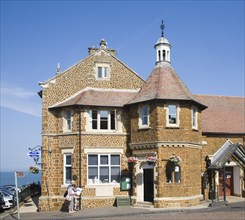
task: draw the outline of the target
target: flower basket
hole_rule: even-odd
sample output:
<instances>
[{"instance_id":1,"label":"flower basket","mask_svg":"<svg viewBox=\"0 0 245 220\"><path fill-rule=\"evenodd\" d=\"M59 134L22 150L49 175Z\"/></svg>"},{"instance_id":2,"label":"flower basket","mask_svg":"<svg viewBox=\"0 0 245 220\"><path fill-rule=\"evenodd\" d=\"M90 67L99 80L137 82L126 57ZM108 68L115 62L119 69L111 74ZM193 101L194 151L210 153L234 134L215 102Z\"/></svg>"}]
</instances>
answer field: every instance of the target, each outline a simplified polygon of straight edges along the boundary
<instances>
[{"instance_id":1,"label":"flower basket","mask_svg":"<svg viewBox=\"0 0 245 220\"><path fill-rule=\"evenodd\" d=\"M138 161L139 160L135 157L129 157L128 159L127 157L127 162L133 164L137 163Z\"/></svg>"},{"instance_id":2,"label":"flower basket","mask_svg":"<svg viewBox=\"0 0 245 220\"><path fill-rule=\"evenodd\" d=\"M172 155L168 160L172 163L177 164L181 162L182 161L180 157L175 155Z\"/></svg>"},{"instance_id":3,"label":"flower basket","mask_svg":"<svg viewBox=\"0 0 245 220\"><path fill-rule=\"evenodd\" d=\"M39 172L39 168L34 166L30 166L29 168L29 172L34 174L38 174Z\"/></svg>"},{"instance_id":4,"label":"flower basket","mask_svg":"<svg viewBox=\"0 0 245 220\"><path fill-rule=\"evenodd\" d=\"M146 162L155 163L157 160L157 158L153 156L146 156L145 159Z\"/></svg>"}]
</instances>

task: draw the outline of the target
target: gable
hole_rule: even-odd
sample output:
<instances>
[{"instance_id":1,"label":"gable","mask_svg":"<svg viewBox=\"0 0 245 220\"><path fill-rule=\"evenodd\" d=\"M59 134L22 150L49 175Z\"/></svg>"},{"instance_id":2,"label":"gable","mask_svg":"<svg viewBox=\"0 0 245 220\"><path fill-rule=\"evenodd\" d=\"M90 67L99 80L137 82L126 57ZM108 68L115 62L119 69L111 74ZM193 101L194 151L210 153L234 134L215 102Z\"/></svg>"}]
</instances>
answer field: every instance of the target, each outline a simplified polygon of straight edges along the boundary
<instances>
[{"instance_id":1,"label":"gable","mask_svg":"<svg viewBox=\"0 0 245 220\"><path fill-rule=\"evenodd\" d=\"M40 84L46 92L43 92L43 98L47 103L48 106L53 105L66 99L70 97L74 94L78 92L87 87L95 88L108 89L123 89L136 90L140 88L144 84L144 80L138 76L135 72L113 55L105 49L99 49L75 65L71 67L63 72L57 75L49 81ZM108 67L109 71L109 77L105 79L98 79L97 75L97 71L99 66Z\"/></svg>"}]
</instances>

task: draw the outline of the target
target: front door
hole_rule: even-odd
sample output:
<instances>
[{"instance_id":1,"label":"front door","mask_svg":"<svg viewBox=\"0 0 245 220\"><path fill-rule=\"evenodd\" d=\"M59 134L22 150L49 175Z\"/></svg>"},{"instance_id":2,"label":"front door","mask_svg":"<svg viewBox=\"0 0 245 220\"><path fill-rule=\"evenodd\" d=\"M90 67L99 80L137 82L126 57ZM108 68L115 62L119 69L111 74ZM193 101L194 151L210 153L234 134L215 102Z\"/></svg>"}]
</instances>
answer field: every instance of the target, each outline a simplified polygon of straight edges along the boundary
<instances>
[{"instance_id":1,"label":"front door","mask_svg":"<svg viewBox=\"0 0 245 220\"><path fill-rule=\"evenodd\" d=\"M144 201L153 202L154 196L154 169L144 169L143 172L143 176L144 180L143 178L144 188Z\"/></svg>"},{"instance_id":2,"label":"front door","mask_svg":"<svg viewBox=\"0 0 245 220\"><path fill-rule=\"evenodd\" d=\"M233 167L225 167L225 175L226 181L225 185L226 195L227 196L233 195ZM223 196L224 195L223 192L223 172L220 172L219 175L219 196Z\"/></svg>"}]
</instances>

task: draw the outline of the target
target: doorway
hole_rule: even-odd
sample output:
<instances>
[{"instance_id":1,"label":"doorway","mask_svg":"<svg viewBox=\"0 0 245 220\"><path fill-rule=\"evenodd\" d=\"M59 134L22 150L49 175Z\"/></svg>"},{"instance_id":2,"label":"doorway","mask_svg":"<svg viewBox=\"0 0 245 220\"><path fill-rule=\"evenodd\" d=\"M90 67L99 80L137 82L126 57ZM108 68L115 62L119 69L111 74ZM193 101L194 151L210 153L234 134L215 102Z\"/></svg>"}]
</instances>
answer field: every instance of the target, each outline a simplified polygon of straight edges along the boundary
<instances>
[{"instance_id":1,"label":"doorway","mask_svg":"<svg viewBox=\"0 0 245 220\"><path fill-rule=\"evenodd\" d=\"M225 167L225 176L226 180L225 185L226 195L228 196L233 195L233 167ZM224 195L223 190L223 173L221 172L219 172L219 196L223 196Z\"/></svg>"},{"instance_id":2,"label":"doorway","mask_svg":"<svg viewBox=\"0 0 245 220\"><path fill-rule=\"evenodd\" d=\"M143 175L144 191L144 201L151 202L153 202L154 198L154 169L143 169Z\"/></svg>"}]
</instances>

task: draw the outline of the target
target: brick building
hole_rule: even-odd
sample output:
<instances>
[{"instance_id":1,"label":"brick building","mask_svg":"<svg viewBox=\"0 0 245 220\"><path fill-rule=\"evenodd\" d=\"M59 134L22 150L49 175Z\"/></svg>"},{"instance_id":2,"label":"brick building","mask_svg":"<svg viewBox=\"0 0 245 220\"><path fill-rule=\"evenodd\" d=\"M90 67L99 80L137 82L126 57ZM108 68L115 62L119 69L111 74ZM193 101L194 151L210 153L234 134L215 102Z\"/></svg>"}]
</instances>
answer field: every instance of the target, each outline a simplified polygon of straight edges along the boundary
<instances>
[{"instance_id":1,"label":"brick building","mask_svg":"<svg viewBox=\"0 0 245 220\"><path fill-rule=\"evenodd\" d=\"M156 51L156 65L146 81L116 57L117 51L107 48L106 42L102 39L98 48L89 48L89 55L77 64L62 72L57 67L57 73L52 79L40 84L42 91L42 195L39 200L40 210L60 210L64 203L63 195L68 184L74 179L78 185L83 187L82 200L82 207L96 207L114 204L118 196L129 197L132 204L151 203L156 207L185 206L197 205L202 199L209 197L211 187L218 195L218 189L222 194L221 185L218 180L221 176L219 170L228 165L226 179L231 184L227 194L241 196L244 188L244 171L245 161L240 154L244 154L244 144L245 132L244 123L245 101L244 97L233 97L206 95L193 95L179 77L171 65L170 58L171 44L162 34L154 47ZM212 168L222 158L223 164L218 168L212 170L212 179L205 177L207 173L207 157L211 159ZM224 153L231 147L235 148L229 155ZM241 143L236 146L232 143Z\"/></svg>"}]
</instances>

